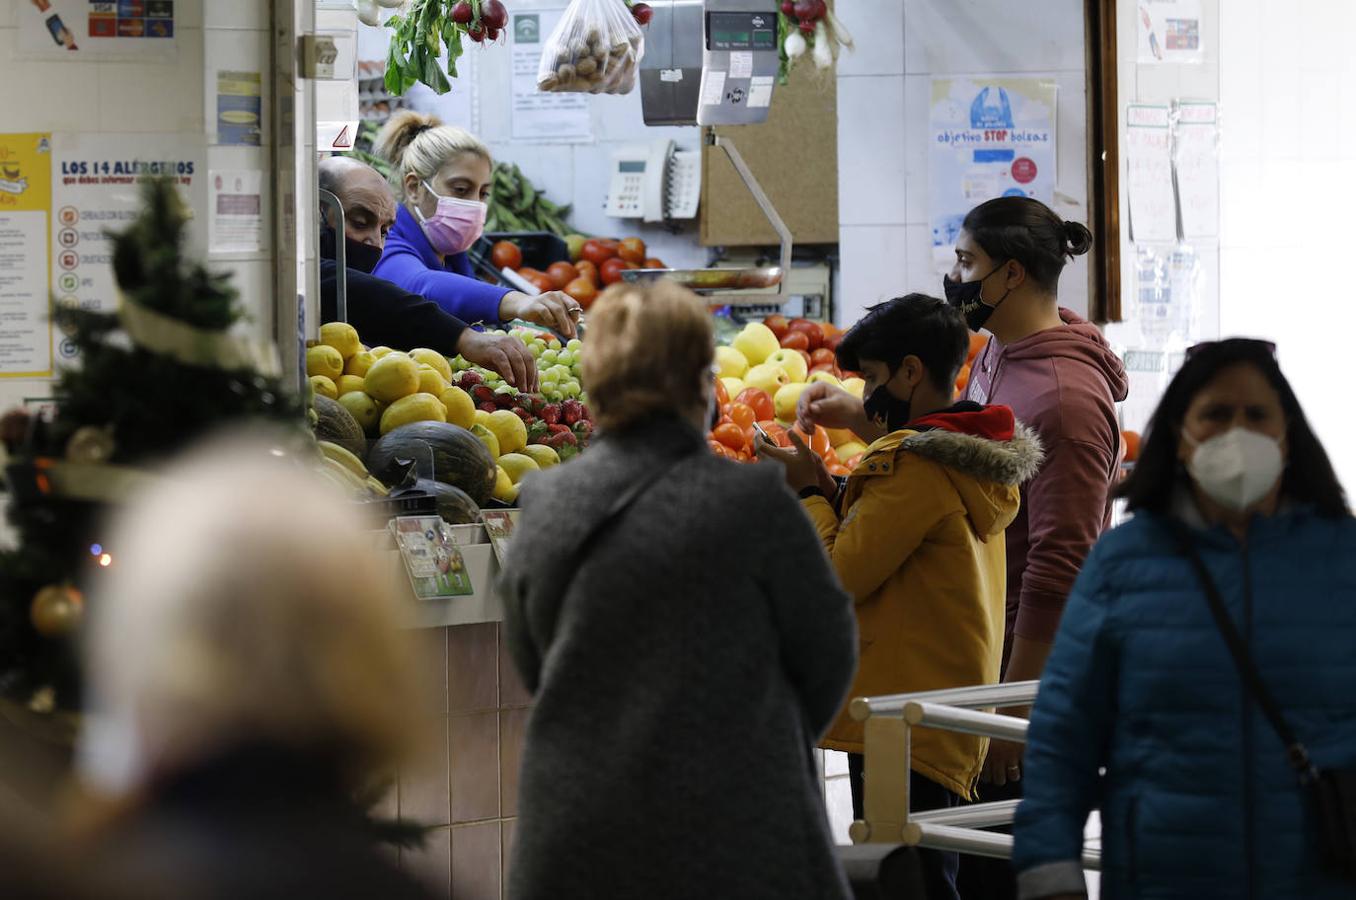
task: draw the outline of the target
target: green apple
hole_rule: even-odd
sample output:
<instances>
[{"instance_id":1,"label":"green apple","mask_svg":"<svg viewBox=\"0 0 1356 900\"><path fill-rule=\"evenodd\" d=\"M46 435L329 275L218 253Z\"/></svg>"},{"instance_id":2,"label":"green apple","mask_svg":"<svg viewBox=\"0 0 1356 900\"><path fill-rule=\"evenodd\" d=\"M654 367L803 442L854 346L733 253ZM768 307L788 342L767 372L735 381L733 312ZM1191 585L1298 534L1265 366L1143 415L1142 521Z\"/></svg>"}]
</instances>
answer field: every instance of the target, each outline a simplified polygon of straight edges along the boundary
<instances>
[{"instance_id":1,"label":"green apple","mask_svg":"<svg viewBox=\"0 0 1356 900\"><path fill-rule=\"evenodd\" d=\"M732 342L732 347L743 355L750 365L759 365L780 348L780 344L774 333L766 325L754 322L748 324Z\"/></svg>"},{"instance_id":2,"label":"green apple","mask_svg":"<svg viewBox=\"0 0 1356 900\"><path fill-rule=\"evenodd\" d=\"M588 240L585 236L578 234L570 234L565 237L565 240L571 262L577 262L581 259L583 247Z\"/></svg>"},{"instance_id":3,"label":"green apple","mask_svg":"<svg viewBox=\"0 0 1356 900\"><path fill-rule=\"evenodd\" d=\"M792 349L779 349L770 355L764 364L780 366L786 373L791 383L805 383L808 375L808 366L799 351Z\"/></svg>"}]
</instances>

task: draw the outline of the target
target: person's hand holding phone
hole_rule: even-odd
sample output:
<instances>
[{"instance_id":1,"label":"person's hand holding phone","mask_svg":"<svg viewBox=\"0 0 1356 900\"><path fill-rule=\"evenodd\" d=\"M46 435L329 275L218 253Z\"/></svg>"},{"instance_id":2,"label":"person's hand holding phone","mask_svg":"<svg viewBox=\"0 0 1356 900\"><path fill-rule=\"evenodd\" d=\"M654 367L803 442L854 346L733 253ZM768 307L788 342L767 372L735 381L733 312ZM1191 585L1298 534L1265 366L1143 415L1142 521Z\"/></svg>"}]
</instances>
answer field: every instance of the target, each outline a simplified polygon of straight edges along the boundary
<instances>
[{"instance_id":1,"label":"person's hand holding phone","mask_svg":"<svg viewBox=\"0 0 1356 900\"><path fill-rule=\"evenodd\" d=\"M787 431L793 446L789 449L776 446L755 422L755 452L760 459L778 462L785 467L787 484L797 493L809 487L819 487L826 498L833 498L837 487L824 462L804 441L796 430Z\"/></svg>"}]
</instances>

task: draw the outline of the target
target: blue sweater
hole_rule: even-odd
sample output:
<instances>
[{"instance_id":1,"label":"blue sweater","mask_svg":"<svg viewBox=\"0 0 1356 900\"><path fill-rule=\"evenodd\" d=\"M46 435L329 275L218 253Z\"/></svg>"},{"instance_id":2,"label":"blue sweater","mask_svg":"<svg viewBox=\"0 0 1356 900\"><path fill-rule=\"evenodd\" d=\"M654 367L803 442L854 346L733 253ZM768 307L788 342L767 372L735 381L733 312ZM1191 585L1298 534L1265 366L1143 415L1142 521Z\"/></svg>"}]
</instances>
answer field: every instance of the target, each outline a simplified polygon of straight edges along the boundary
<instances>
[{"instance_id":1,"label":"blue sweater","mask_svg":"<svg viewBox=\"0 0 1356 900\"><path fill-rule=\"evenodd\" d=\"M1301 789L1285 758L1283 746L1256 704L1248 698L1193 572L1159 517L1145 514L1108 534L1092 551L1067 605L1031 720L1024 776L1026 796L1016 817L1014 859L1024 897L1040 897L1082 885L1078 860L1087 813L1100 806L1103 825L1103 896L1110 898L1351 898L1356 888L1322 874ZM1270 690L1319 768L1356 765L1356 518L1328 519L1297 509L1253 522L1246 548L1222 528L1194 528L1193 537Z\"/></svg>"},{"instance_id":2,"label":"blue sweater","mask_svg":"<svg viewBox=\"0 0 1356 900\"><path fill-rule=\"evenodd\" d=\"M372 274L434 301L446 312L468 323L499 323L499 305L509 289L485 283L474 277L467 254L463 253L448 257L445 264L439 260L420 225L406 208L401 206L398 210L395 224L389 232L383 254Z\"/></svg>"}]
</instances>

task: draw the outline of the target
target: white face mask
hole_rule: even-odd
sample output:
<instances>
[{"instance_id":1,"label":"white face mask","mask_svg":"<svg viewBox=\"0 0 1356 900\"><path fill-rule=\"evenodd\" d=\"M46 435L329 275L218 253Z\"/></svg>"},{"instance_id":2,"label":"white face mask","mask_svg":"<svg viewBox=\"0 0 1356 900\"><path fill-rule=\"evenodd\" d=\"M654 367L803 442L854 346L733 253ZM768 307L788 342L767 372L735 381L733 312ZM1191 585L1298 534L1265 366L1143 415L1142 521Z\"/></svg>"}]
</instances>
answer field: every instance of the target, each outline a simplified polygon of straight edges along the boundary
<instances>
[{"instance_id":1,"label":"white face mask","mask_svg":"<svg viewBox=\"0 0 1356 900\"><path fill-rule=\"evenodd\" d=\"M1184 431L1183 438L1196 449L1186 468L1194 481L1211 499L1230 510L1241 512L1251 509L1271 491L1282 474L1284 463L1280 442L1274 438L1245 428L1236 427L1200 443Z\"/></svg>"}]
</instances>

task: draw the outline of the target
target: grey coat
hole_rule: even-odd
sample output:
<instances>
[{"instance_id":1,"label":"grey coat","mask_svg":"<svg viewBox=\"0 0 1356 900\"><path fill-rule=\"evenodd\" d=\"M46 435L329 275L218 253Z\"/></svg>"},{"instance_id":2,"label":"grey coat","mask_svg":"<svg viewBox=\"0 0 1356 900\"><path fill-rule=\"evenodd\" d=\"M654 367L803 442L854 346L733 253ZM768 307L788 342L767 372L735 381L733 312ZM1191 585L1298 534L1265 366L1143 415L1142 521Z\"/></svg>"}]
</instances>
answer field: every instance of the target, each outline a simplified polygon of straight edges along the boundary
<instances>
[{"instance_id":1,"label":"grey coat","mask_svg":"<svg viewBox=\"0 0 1356 900\"><path fill-rule=\"evenodd\" d=\"M659 420L600 441L577 462L536 475L524 485L522 519L514 536L504 584L508 649L536 700L527 733L509 885L512 900L734 898L843 898L850 895L834 853L811 750L842 704L855 667L856 635L850 600L841 589L815 533L776 466L742 466L711 455L697 430L675 420ZM579 562L574 547L587 524L599 521L625 487L690 450L690 454L652 485ZM571 571L574 577L563 597L558 586Z\"/></svg>"}]
</instances>

